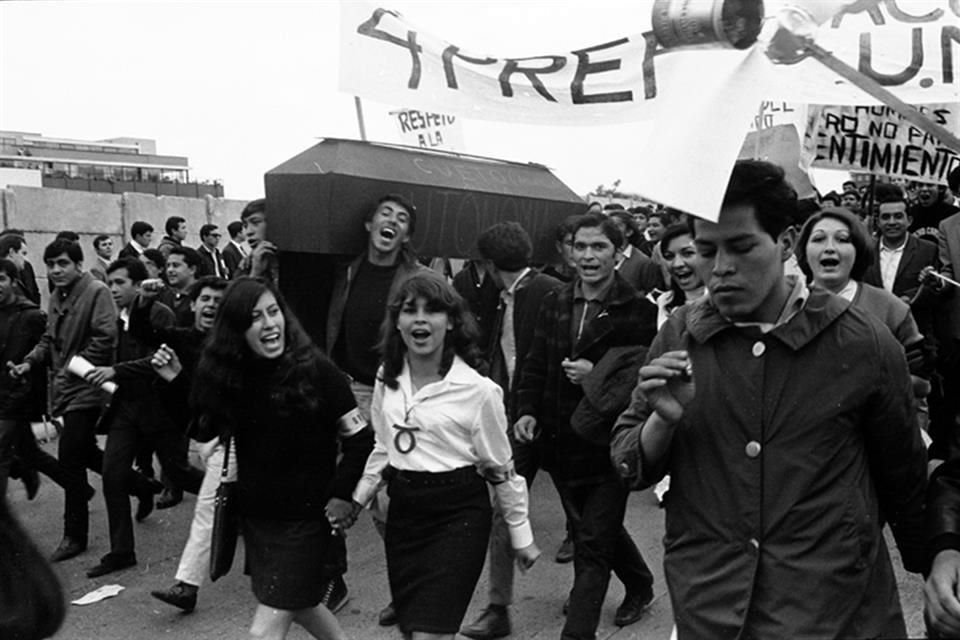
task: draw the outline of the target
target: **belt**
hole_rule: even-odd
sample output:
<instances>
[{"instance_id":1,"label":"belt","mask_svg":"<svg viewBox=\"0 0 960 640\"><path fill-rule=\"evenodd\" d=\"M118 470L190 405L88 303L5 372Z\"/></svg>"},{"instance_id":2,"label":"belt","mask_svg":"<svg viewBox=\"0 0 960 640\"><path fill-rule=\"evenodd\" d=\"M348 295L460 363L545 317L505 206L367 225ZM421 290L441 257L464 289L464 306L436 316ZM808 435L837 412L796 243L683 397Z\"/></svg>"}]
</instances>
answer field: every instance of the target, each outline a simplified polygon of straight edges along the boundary
<instances>
[{"instance_id":1,"label":"belt","mask_svg":"<svg viewBox=\"0 0 960 640\"><path fill-rule=\"evenodd\" d=\"M471 465L448 471L435 472L403 470L388 466L383 473L384 478L389 482L398 481L413 486L442 486L464 484L476 479L480 478L475 466Z\"/></svg>"}]
</instances>

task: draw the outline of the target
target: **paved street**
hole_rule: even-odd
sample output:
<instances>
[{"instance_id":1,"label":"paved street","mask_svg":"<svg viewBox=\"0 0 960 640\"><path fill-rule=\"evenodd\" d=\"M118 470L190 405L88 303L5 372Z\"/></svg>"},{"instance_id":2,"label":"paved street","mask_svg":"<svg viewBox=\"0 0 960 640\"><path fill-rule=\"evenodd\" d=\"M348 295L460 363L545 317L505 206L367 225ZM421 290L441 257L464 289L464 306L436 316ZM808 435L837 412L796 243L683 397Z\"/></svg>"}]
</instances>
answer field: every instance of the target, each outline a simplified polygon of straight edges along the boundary
<instances>
[{"instance_id":1,"label":"paved street","mask_svg":"<svg viewBox=\"0 0 960 640\"><path fill-rule=\"evenodd\" d=\"M72 601L104 584L120 584L126 588L116 597L83 607L71 605L65 624L56 638L63 640L211 640L244 638L255 605L247 579L237 568L242 566L242 551L230 575L201 589L198 610L188 615L153 599L148 592L171 585L192 514L192 496L174 509L154 512L144 523L136 525L139 566L94 580L87 579L85 573L108 549L105 512L99 478L93 480L98 493L91 503L91 544L86 554L55 566ZM555 491L546 476L540 476L534 486L532 516L535 533L544 555L530 573L517 579L517 602L513 609L514 639L556 639L562 626L561 606L572 583L572 564L557 565L552 558L563 536L563 518ZM623 595L623 587L614 577L606 600L598 639L668 639L672 625L671 610L662 575L662 549L663 511L657 508L650 491L631 495L626 524L656 576L654 602L640 621L622 629L612 625L613 614ZM381 628L376 623L378 611L389 599L382 546L366 514L348 534L350 570L347 576L351 599L338 616L349 637L359 640L399 639L396 628ZM61 537L62 492L46 478L35 501L27 502L20 484L12 481L8 500L44 553L51 552ZM894 551L908 627L913 637L922 637L920 578L903 574ZM469 621L486 603L486 579L484 575L467 615ZM310 637L297 627L289 636L292 640Z\"/></svg>"}]
</instances>

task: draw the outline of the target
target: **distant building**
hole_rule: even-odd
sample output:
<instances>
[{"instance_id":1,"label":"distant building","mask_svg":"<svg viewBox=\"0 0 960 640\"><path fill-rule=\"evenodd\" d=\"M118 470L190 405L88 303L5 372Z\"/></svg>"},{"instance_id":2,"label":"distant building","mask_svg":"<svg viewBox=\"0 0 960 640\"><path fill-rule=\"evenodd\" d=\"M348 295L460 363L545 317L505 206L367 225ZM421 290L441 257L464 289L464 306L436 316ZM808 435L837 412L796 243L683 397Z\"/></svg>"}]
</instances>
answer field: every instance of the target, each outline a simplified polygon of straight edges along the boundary
<instances>
[{"instance_id":1,"label":"distant building","mask_svg":"<svg viewBox=\"0 0 960 640\"><path fill-rule=\"evenodd\" d=\"M188 158L181 156L157 155L155 140L124 137L93 141L45 137L37 133L0 130L0 187L12 184L111 193L136 192L184 197L224 196L221 183L190 182Z\"/></svg>"}]
</instances>

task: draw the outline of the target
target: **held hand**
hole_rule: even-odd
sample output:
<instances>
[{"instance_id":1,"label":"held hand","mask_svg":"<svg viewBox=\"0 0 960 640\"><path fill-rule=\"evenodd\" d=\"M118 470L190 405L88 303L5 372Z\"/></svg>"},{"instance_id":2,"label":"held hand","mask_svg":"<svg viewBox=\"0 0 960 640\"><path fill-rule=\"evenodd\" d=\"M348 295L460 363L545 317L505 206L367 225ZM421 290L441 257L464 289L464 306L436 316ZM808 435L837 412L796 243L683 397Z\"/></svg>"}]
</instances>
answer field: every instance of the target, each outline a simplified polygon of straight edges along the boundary
<instances>
[{"instance_id":1,"label":"held hand","mask_svg":"<svg viewBox=\"0 0 960 640\"><path fill-rule=\"evenodd\" d=\"M6 365L7 365L9 375L13 378L20 378L30 372L31 367L30 363L26 362L15 364L11 361L7 361Z\"/></svg>"},{"instance_id":2,"label":"held hand","mask_svg":"<svg viewBox=\"0 0 960 640\"><path fill-rule=\"evenodd\" d=\"M355 523L357 511L353 502L334 497L328 501L325 510L326 517L331 526L336 529L345 529L350 527Z\"/></svg>"},{"instance_id":3,"label":"held hand","mask_svg":"<svg viewBox=\"0 0 960 640\"><path fill-rule=\"evenodd\" d=\"M650 406L664 419L675 424L682 418L685 406L693 399L695 390L692 368L688 353L684 351L670 351L656 358L639 370L639 382L638 387L644 394Z\"/></svg>"},{"instance_id":4,"label":"held hand","mask_svg":"<svg viewBox=\"0 0 960 640\"><path fill-rule=\"evenodd\" d=\"M515 551L516 562L521 571L525 572L530 569L541 555L541 551L534 542L526 547Z\"/></svg>"},{"instance_id":5,"label":"held hand","mask_svg":"<svg viewBox=\"0 0 960 640\"><path fill-rule=\"evenodd\" d=\"M142 280L140 287L140 294L138 302L138 306L146 306L146 301L157 297L165 287L165 284L163 280L159 278L155 278L151 279Z\"/></svg>"},{"instance_id":6,"label":"held hand","mask_svg":"<svg viewBox=\"0 0 960 640\"><path fill-rule=\"evenodd\" d=\"M537 428L537 421L535 417L528 415L524 415L519 418L514 425L514 435L517 441L525 443L534 441L539 435Z\"/></svg>"},{"instance_id":7,"label":"held hand","mask_svg":"<svg viewBox=\"0 0 960 640\"><path fill-rule=\"evenodd\" d=\"M960 637L960 600L958 600L957 591L960 584L960 551L952 550L945 550L938 553L934 559L931 572L924 587L925 617L932 637Z\"/></svg>"},{"instance_id":8,"label":"held hand","mask_svg":"<svg viewBox=\"0 0 960 640\"><path fill-rule=\"evenodd\" d=\"M942 282L934 274L938 272L931 264L922 269L918 276L918 280L921 285L929 287L936 290L942 286Z\"/></svg>"},{"instance_id":9,"label":"held hand","mask_svg":"<svg viewBox=\"0 0 960 640\"><path fill-rule=\"evenodd\" d=\"M567 377L572 384L581 385L585 376L593 369L593 363L583 357L576 360L571 360L565 357L561 364Z\"/></svg>"},{"instance_id":10,"label":"held hand","mask_svg":"<svg viewBox=\"0 0 960 640\"><path fill-rule=\"evenodd\" d=\"M166 344L162 344L153 355L150 362L151 365L160 377L169 382L176 378L183 369L182 365L175 351Z\"/></svg>"},{"instance_id":11,"label":"held hand","mask_svg":"<svg viewBox=\"0 0 960 640\"><path fill-rule=\"evenodd\" d=\"M115 376L115 371L113 367L101 366L97 366L87 372L84 378L87 382L94 386L100 387L106 382L113 380Z\"/></svg>"}]
</instances>

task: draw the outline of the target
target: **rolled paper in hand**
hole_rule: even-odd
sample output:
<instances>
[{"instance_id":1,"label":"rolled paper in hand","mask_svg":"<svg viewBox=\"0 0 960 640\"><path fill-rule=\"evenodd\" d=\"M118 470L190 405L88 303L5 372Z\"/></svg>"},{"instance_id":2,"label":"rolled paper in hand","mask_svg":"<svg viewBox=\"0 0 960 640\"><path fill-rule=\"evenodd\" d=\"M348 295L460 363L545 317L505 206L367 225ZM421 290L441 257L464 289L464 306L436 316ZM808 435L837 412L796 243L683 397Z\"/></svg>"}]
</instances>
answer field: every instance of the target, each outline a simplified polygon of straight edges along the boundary
<instances>
[{"instance_id":1,"label":"rolled paper in hand","mask_svg":"<svg viewBox=\"0 0 960 640\"><path fill-rule=\"evenodd\" d=\"M76 375L83 378L92 370L94 369L94 365L85 358L75 354L67 363L67 370ZM100 388L113 395L117 389L117 384L111 381L107 381L102 384Z\"/></svg>"}]
</instances>

